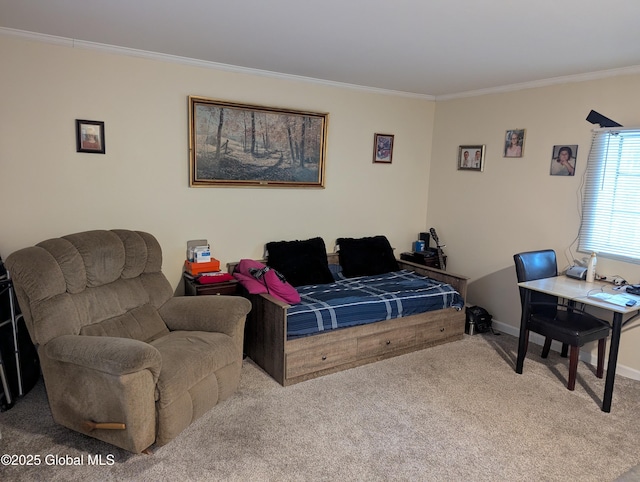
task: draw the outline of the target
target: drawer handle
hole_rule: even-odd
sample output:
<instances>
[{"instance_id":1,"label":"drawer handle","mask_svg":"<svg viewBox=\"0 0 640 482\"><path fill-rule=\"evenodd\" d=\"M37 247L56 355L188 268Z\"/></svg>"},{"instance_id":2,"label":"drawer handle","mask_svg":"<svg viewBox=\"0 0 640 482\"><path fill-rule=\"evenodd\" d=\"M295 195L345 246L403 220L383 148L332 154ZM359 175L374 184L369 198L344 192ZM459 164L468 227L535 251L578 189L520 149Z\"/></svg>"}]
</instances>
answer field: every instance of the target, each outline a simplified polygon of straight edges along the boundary
<instances>
[{"instance_id":1,"label":"drawer handle","mask_svg":"<svg viewBox=\"0 0 640 482\"><path fill-rule=\"evenodd\" d=\"M441 328L440 331L440 332L444 332L445 330L445 328Z\"/></svg>"},{"instance_id":2,"label":"drawer handle","mask_svg":"<svg viewBox=\"0 0 640 482\"><path fill-rule=\"evenodd\" d=\"M323 361L326 361L327 357L326 355L323 355L322 358Z\"/></svg>"},{"instance_id":3,"label":"drawer handle","mask_svg":"<svg viewBox=\"0 0 640 482\"><path fill-rule=\"evenodd\" d=\"M390 345L391 343L390 339L389 341L388 339L386 342L386 345Z\"/></svg>"}]
</instances>

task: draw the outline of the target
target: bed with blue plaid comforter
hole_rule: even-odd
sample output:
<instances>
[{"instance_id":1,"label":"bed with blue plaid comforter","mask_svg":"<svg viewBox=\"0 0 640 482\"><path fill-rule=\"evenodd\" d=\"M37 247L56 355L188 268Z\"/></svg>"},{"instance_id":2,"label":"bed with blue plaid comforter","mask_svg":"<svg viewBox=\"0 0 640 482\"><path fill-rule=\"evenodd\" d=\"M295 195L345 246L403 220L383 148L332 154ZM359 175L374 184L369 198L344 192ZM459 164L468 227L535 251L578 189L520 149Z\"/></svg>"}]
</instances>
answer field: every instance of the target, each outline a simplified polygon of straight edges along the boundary
<instances>
[{"instance_id":1,"label":"bed with blue plaid comforter","mask_svg":"<svg viewBox=\"0 0 640 482\"><path fill-rule=\"evenodd\" d=\"M464 301L460 294L450 285L406 270L401 270L380 275L338 279L335 283L328 284L301 286L297 288L302 302L287 309L287 338L291 339L324 331L370 323L413 315L420 313L448 308L462 309Z\"/></svg>"}]
</instances>

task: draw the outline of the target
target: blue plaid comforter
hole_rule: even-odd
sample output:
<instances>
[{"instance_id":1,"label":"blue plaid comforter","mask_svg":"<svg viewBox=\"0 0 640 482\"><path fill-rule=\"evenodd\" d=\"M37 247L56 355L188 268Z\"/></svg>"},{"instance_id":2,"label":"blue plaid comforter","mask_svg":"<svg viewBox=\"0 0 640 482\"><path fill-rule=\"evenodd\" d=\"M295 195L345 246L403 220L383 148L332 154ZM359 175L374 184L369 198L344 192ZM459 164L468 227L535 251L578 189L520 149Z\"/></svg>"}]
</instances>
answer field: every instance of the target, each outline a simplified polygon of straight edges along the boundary
<instances>
[{"instance_id":1,"label":"blue plaid comforter","mask_svg":"<svg viewBox=\"0 0 640 482\"><path fill-rule=\"evenodd\" d=\"M419 313L451 307L461 310L464 305L462 297L451 285L419 275L406 269L381 275L342 279L330 284L302 286L297 288L302 302L287 309L287 335L288 339L304 336L327 330L347 327L413 315Z\"/></svg>"}]
</instances>

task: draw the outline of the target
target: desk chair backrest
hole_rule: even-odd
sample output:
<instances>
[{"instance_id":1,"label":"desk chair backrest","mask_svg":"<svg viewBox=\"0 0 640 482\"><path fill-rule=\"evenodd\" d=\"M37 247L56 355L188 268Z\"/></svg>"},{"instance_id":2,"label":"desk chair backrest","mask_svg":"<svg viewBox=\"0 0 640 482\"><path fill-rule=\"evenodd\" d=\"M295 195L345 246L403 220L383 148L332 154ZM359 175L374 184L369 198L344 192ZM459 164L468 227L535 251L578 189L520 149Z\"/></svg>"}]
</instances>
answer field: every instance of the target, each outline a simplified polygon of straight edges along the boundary
<instances>
[{"instance_id":1,"label":"desk chair backrest","mask_svg":"<svg viewBox=\"0 0 640 482\"><path fill-rule=\"evenodd\" d=\"M546 249L544 250L534 251L519 253L514 255L514 260L518 282L530 281L557 276L557 262L555 250ZM558 302L557 297L539 292L533 292L531 295L531 303L547 303L555 306ZM553 306L536 307L535 305L531 307L533 312L544 314L551 317L555 316L556 308ZM521 303L524 307L525 289L519 288L520 293Z\"/></svg>"}]
</instances>

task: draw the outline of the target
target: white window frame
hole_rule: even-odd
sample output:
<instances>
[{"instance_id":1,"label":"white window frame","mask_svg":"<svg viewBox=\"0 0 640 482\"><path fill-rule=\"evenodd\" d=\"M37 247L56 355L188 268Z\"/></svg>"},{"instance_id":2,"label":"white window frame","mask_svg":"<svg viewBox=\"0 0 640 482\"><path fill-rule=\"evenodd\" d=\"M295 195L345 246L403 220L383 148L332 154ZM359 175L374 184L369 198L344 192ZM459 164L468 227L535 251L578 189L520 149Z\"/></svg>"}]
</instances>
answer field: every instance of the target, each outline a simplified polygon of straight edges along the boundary
<instances>
[{"instance_id":1,"label":"white window frame","mask_svg":"<svg viewBox=\"0 0 640 482\"><path fill-rule=\"evenodd\" d=\"M578 251L588 253L594 252L603 257L616 259L640 265L640 129L608 128L594 130L582 196L582 218L578 241Z\"/></svg>"}]
</instances>

